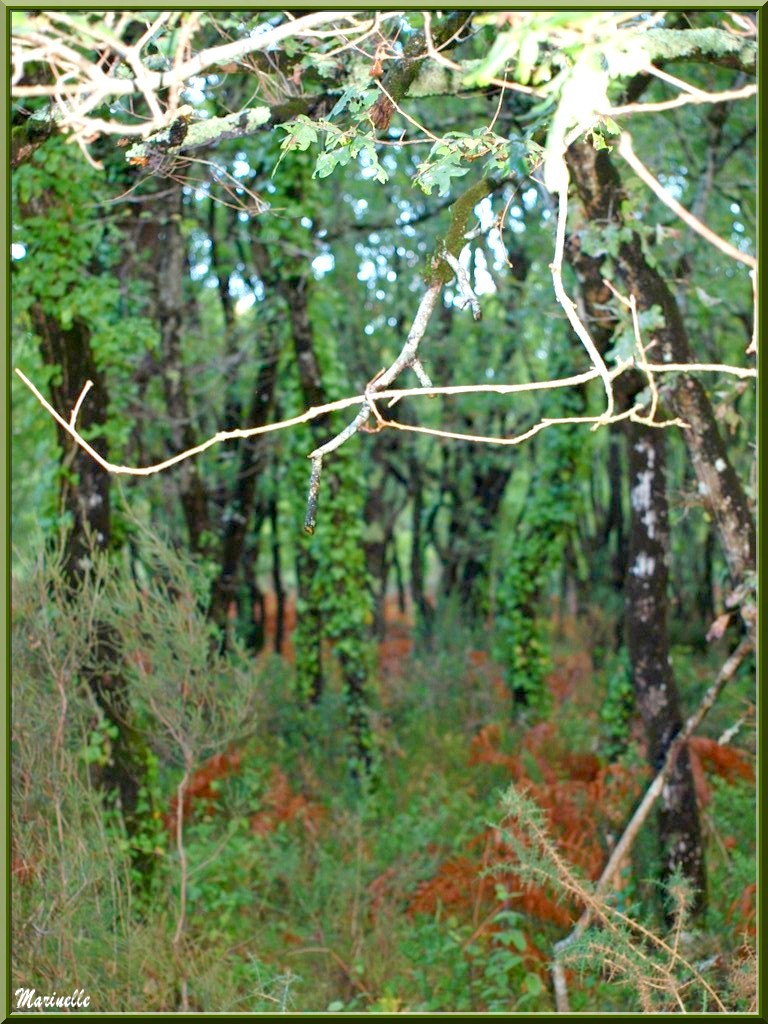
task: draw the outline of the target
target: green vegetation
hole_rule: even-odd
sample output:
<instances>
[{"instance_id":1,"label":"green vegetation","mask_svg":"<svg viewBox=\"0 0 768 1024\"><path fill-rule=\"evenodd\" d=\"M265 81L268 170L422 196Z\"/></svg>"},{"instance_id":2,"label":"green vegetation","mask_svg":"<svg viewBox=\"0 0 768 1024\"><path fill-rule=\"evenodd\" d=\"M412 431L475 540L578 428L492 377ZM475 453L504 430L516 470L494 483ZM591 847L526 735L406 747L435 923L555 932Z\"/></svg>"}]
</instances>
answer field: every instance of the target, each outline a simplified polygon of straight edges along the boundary
<instances>
[{"instance_id":1,"label":"green vegetation","mask_svg":"<svg viewBox=\"0 0 768 1024\"><path fill-rule=\"evenodd\" d=\"M440 654L405 657L396 674L382 677L376 739L382 761L377 789L361 797L336 741L347 719L338 675L308 717L291 701L293 670L272 655L253 663L237 648L223 658L209 650L210 626L195 596L197 568L156 541L144 539L144 564L151 583L138 587L128 565L110 570L98 559L72 605L54 558L27 565L14 594L15 699L14 704L14 980L45 992L83 986L97 1009L233 1011L552 1011L547 964L565 912L555 879L526 891L518 847L508 841L509 779L559 803L543 816L577 862L586 866L609 845L638 791L643 760L632 738L619 762L590 754L608 677L579 662L572 640L552 623L554 671L546 678L553 712L536 726L509 723L500 668L475 650L457 622L441 621L435 630L445 641ZM717 959L707 977L731 1009L745 1007L750 925L738 902L747 907L756 851L753 788L743 777L708 768L711 903L707 923L694 937L696 960ZM108 754L113 737L86 684L92 624L107 617L120 625L117 651L128 666L131 722L145 749L149 772L136 811L139 827L128 836L117 813L104 814L91 772ZM616 1011L633 1009L640 952L627 934L627 987L603 971L599 932L574 949L582 965L572 1004ZM639 909L629 873L615 906L631 914ZM177 832L179 799L188 762L183 829ZM730 694L734 706L750 691L746 675ZM521 819L542 822L542 812L528 808Z\"/></svg>"},{"instance_id":2,"label":"green vegetation","mask_svg":"<svg viewBox=\"0 0 768 1024\"><path fill-rule=\"evenodd\" d=\"M15 12L12 21L12 487L12 990L86 992L93 1011L358 1013L755 1012L756 962L755 724L756 526L755 20L742 12L302 12L214 11Z\"/></svg>"}]
</instances>

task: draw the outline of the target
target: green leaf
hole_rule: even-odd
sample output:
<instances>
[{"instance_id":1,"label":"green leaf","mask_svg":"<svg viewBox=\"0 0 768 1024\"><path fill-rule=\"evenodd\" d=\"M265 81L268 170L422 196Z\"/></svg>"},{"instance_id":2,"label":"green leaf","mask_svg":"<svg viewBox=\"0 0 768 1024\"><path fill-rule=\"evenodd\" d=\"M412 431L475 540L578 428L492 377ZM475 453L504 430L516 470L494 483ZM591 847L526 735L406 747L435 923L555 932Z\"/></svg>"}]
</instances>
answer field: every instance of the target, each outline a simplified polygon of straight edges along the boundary
<instances>
[{"instance_id":1,"label":"green leaf","mask_svg":"<svg viewBox=\"0 0 768 1024\"><path fill-rule=\"evenodd\" d=\"M281 145L282 150L297 149L304 152L311 145L318 142L318 132L314 123L305 115L299 115L294 122L281 123L277 127L283 129L287 134Z\"/></svg>"},{"instance_id":2,"label":"green leaf","mask_svg":"<svg viewBox=\"0 0 768 1024\"><path fill-rule=\"evenodd\" d=\"M416 182L422 190L429 195L433 188L437 187L440 196L446 196L450 191L452 178L460 177L466 174L470 168L461 166L458 162L460 158L459 154L452 152L442 159L432 164L426 162L419 167Z\"/></svg>"},{"instance_id":3,"label":"green leaf","mask_svg":"<svg viewBox=\"0 0 768 1024\"><path fill-rule=\"evenodd\" d=\"M352 155L349 147L345 147L340 149L335 149L331 151L326 150L318 155L314 172L312 178L324 178L330 175L337 166L345 166L350 160Z\"/></svg>"}]
</instances>

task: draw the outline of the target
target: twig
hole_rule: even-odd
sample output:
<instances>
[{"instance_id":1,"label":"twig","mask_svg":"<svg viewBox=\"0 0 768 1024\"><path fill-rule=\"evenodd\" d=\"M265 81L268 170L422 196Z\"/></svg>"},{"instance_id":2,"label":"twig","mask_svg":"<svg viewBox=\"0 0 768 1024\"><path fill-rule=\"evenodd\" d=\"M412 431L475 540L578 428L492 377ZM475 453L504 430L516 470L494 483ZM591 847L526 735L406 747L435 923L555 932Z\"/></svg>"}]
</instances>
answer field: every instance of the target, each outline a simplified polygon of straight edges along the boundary
<instances>
[{"instance_id":1,"label":"twig","mask_svg":"<svg viewBox=\"0 0 768 1024\"><path fill-rule=\"evenodd\" d=\"M742 641L722 666L714 682L707 691L695 711L688 719L668 748L663 765L653 780L617 843L592 893L592 906L587 906L569 935L555 944L552 968L553 987L555 991L557 1012L570 1013L562 957L563 953L583 934L591 922L594 912L594 903L606 895L623 860L629 851L641 827L662 791L682 748L701 724L725 685L735 674L741 663L755 645L751 637Z\"/></svg>"},{"instance_id":2,"label":"twig","mask_svg":"<svg viewBox=\"0 0 768 1024\"><path fill-rule=\"evenodd\" d=\"M424 126L407 113L396 101L382 84L381 82L374 80L376 85L391 103L394 111L396 111L407 121L420 131L424 135L435 143L439 143L443 141L441 138L435 135Z\"/></svg>"},{"instance_id":3,"label":"twig","mask_svg":"<svg viewBox=\"0 0 768 1024\"><path fill-rule=\"evenodd\" d=\"M697 233L728 256L756 270L757 262L755 258L741 251L720 237L674 199L643 164L633 151L631 135L626 131L621 134L618 144L618 152L637 175L654 193L664 204Z\"/></svg>"},{"instance_id":4,"label":"twig","mask_svg":"<svg viewBox=\"0 0 768 1024\"><path fill-rule=\"evenodd\" d=\"M259 51L268 51L288 38L304 40L324 36L365 38L384 20L400 17L399 12L386 11L367 21L358 21L355 12L315 11L298 18L292 18L276 26L263 25L265 31L190 54L190 42L198 26L198 15L194 12L185 19L180 16L169 38L173 41L172 67L161 71L151 69L141 53L153 36L172 16L165 11L159 15L136 43L129 44L121 38L132 21L122 18L116 28L106 32L99 24L76 25L67 15L35 15L30 30L15 35L12 42L13 94L19 97L48 96L51 102L48 117L61 129L69 132L90 165L100 169L104 166L90 155L89 146L99 134L144 135L167 128L177 109L179 93L189 80L218 64L225 65ZM143 96L149 114L139 125L115 119L92 117L92 112L118 98L137 94ZM34 62L48 65L52 79L50 83L26 85L24 81L26 68ZM98 59L93 59L87 48L99 50ZM322 25L332 26L326 33L320 29ZM77 32L67 30L71 23Z\"/></svg>"},{"instance_id":5,"label":"twig","mask_svg":"<svg viewBox=\"0 0 768 1024\"><path fill-rule=\"evenodd\" d=\"M317 506L320 477L322 469L322 456L317 456L312 459L312 466L304 528L305 532L311 535L314 531L316 523Z\"/></svg>"},{"instance_id":6,"label":"twig","mask_svg":"<svg viewBox=\"0 0 768 1024\"><path fill-rule=\"evenodd\" d=\"M607 418L604 413L599 416L578 416L543 419L524 432L510 437L501 437L469 434L408 424L393 420L380 420L381 428L387 427L405 432L416 432L445 439L506 446L515 446L531 438L544 429L567 424L593 424L593 429L599 426L610 425L627 419L660 429L676 426L686 430L690 426L678 418L662 421L652 421L641 413L642 406L635 406L630 409Z\"/></svg>"},{"instance_id":7,"label":"twig","mask_svg":"<svg viewBox=\"0 0 768 1024\"><path fill-rule=\"evenodd\" d=\"M607 400L605 414L595 422L596 427L613 415L614 399L610 375L605 363L586 327L579 317L574 304L565 291L562 280L562 267L564 252L566 226L568 211L568 172L563 161L565 177L558 194L558 212L555 251L550 267L555 294L571 325L587 351L593 364L603 381Z\"/></svg>"},{"instance_id":8,"label":"twig","mask_svg":"<svg viewBox=\"0 0 768 1024\"><path fill-rule=\"evenodd\" d=\"M432 388L432 382L419 358L414 358L411 368L424 388Z\"/></svg>"},{"instance_id":9,"label":"twig","mask_svg":"<svg viewBox=\"0 0 768 1024\"><path fill-rule=\"evenodd\" d=\"M647 112L660 112L692 104L700 104L709 103L714 104L747 98L756 94L756 85L748 85L739 89L722 91L718 93L704 93L700 95L692 94L682 95L667 101L643 103L633 103L615 107L610 107L600 112L602 116L615 117ZM654 69L655 74L659 69Z\"/></svg>"},{"instance_id":10,"label":"twig","mask_svg":"<svg viewBox=\"0 0 768 1024\"><path fill-rule=\"evenodd\" d=\"M185 929L188 873L188 864L183 837L184 815L184 796L190 780L191 768L187 760L185 750L185 772L177 788L176 842L177 852L179 857L180 869L179 906L176 928L173 939L173 946L177 949Z\"/></svg>"},{"instance_id":11,"label":"twig","mask_svg":"<svg viewBox=\"0 0 768 1024\"><path fill-rule=\"evenodd\" d=\"M87 380L84 385L71 414L70 419L70 426L74 429L76 425L77 418L82 404L87 394L93 385L92 380Z\"/></svg>"},{"instance_id":12,"label":"twig","mask_svg":"<svg viewBox=\"0 0 768 1024\"><path fill-rule=\"evenodd\" d=\"M39 390L19 368L15 368L15 373L59 426L106 471L115 475L148 476L164 471L225 441L244 439L301 425L332 412L364 404L370 406L371 395L355 395L311 408L300 415L257 427L220 431L208 439L165 460L145 467L135 467L114 463L105 458L89 444L72 424L56 411ZM589 382L599 376L598 370L593 368L578 374L567 377L517 384L488 384L437 386L431 385L418 388L394 389L390 388L376 389L375 398L396 400L409 397L456 396L466 394L492 394L505 395L573 387ZM647 368L654 372L707 372L728 373L742 378L758 376L756 370L723 364L671 364L647 364ZM609 372L611 381L627 370L631 363L627 360ZM489 443L509 443L502 439L459 435L463 438ZM388 421L381 422L401 430L410 429L406 425ZM540 428L556 424L558 420L547 420ZM418 374L416 358L411 367Z\"/></svg>"},{"instance_id":13,"label":"twig","mask_svg":"<svg viewBox=\"0 0 768 1024\"><path fill-rule=\"evenodd\" d=\"M746 350L746 354L757 354L757 336L758 314L758 295L756 270L754 267L750 272L753 294L753 326L752 337L749 345Z\"/></svg>"},{"instance_id":14,"label":"twig","mask_svg":"<svg viewBox=\"0 0 768 1024\"><path fill-rule=\"evenodd\" d=\"M457 258L450 253L447 249L443 248L439 255L454 271L462 295L472 310L474 320L478 321L482 319L482 311L477 297L472 288L466 271Z\"/></svg>"},{"instance_id":15,"label":"twig","mask_svg":"<svg viewBox=\"0 0 768 1024\"><path fill-rule=\"evenodd\" d=\"M246 429L239 428L227 431L220 431L200 444L192 447L167 459L147 467L132 467L113 463L106 459L89 444L75 428L54 409L37 388L20 369L16 368L15 372L62 429L105 470L117 475L148 476L160 472L203 452L217 444L228 440L243 439L305 423L336 410L347 408L365 401L365 396L356 396L344 399L318 407L311 407L301 415L263 426Z\"/></svg>"},{"instance_id":16,"label":"twig","mask_svg":"<svg viewBox=\"0 0 768 1024\"><path fill-rule=\"evenodd\" d=\"M723 746L729 744L737 734L747 720L747 715L742 715L736 722L725 730L720 736L717 741L718 745Z\"/></svg>"},{"instance_id":17,"label":"twig","mask_svg":"<svg viewBox=\"0 0 768 1024\"><path fill-rule=\"evenodd\" d=\"M660 364L652 363L646 363L645 368L655 373L662 372L681 372L685 373L698 372L713 372L730 374L740 378L757 378L757 370L753 368L738 367L727 364L710 363L706 364L700 363L691 364L671 363Z\"/></svg>"},{"instance_id":18,"label":"twig","mask_svg":"<svg viewBox=\"0 0 768 1024\"><path fill-rule=\"evenodd\" d=\"M675 87L683 92L696 97L703 103L710 102L710 94L687 82L674 76L651 64L642 70Z\"/></svg>"},{"instance_id":19,"label":"twig","mask_svg":"<svg viewBox=\"0 0 768 1024\"><path fill-rule=\"evenodd\" d=\"M413 367L417 357L418 346L424 334L442 288L442 284L438 282L429 287L422 298L409 333L401 351L389 368L377 374L369 384L363 397L361 409L352 421L338 434L324 445L316 449L308 456L312 461L312 469L307 511L304 528L309 533L313 533L316 520L317 499L322 465L322 458L339 447L365 425L374 408L373 397L385 391L406 368Z\"/></svg>"},{"instance_id":20,"label":"twig","mask_svg":"<svg viewBox=\"0 0 768 1024\"><path fill-rule=\"evenodd\" d=\"M622 295L608 279L603 278L603 282L621 303L630 310L632 320L634 337L639 354L638 365L648 378L649 388L651 392L651 405L647 418L650 422L654 421L659 401L659 395L654 376L648 365L645 346L643 344L635 295L631 293L628 299Z\"/></svg>"},{"instance_id":21,"label":"twig","mask_svg":"<svg viewBox=\"0 0 768 1024\"><path fill-rule=\"evenodd\" d=\"M186 20L183 20L181 24L179 40L174 58L174 69L177 75L180 67L184 60L190 47L191 40L198 27L200 20L200 12L192 11ZM175 116L179 103L180 85L178 81L169 89L168 116Z\"/></svg>"},{"instance_id":22,"label":"twig","mask_svg":"<svg viewBox=\"0 0 768 1024\"><path fill-rule=\"evenodd\" d=\"M431 32L431 16L430 12L424 12L424 31L428 56L437 63L453 71L466 72L466 69L459 64L443 56L435 46ZM538 89L515 82L511 82L505 79L491 78L487 80L487 84L498 86L503 90L518 91L528 95L540 96Z\"/></svg>"}]
</instances>

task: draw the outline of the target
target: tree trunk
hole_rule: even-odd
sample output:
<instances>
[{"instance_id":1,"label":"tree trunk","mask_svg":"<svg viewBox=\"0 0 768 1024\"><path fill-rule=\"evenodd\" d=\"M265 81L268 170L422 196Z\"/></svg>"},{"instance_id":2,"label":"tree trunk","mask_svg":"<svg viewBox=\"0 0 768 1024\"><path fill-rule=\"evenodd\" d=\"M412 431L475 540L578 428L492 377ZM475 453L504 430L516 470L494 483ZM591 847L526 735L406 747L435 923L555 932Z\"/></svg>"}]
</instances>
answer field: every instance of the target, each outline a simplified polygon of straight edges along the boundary
<instances>
[{"instance_id":1,"label":"tree trunk","mask_svg":"<svg viewBox=\"0 0 768 1024\"><path fill-rule=\"evenodd\" d=\"M663 430L629 422L626 428L631 494L631 513L626 594L627 643L631 660L636 703L644 723L648 744L648 759L655 773L661 766L670 744L683 725L670 657L667 627L667 600L669 535L665 472L666 439ZM659 834L663 878L667 880L678 869L695 890L692 912L694 916L703 911L706 901L706 875L695 791L687 751L683 748L662 794L659 818Z\"/></svg>"},{"instance_id":2,"label":"tree trunk","mask_svg":"<svg viewBox=\"0 0 768 1024\"><path fill-rule=\"evenodd\" d=\"M662 395L676 415L690 426L682 434L708 510L715 521L733 585L737 587L754 567L756 546L754 521L742 485L731 464L706 392L697 379L685 374L665 374L660 386ZM673 295L661 273L647 263L639 236L634 232L630 241L624 241L619 248L618 264L629 293L634 295L641 312L656 304L663 310L664 326L653 332L657 342L654 357L657 362L689 363L693 358L686 329ZM568 165L587 217L594 222L607 226L624 227L620 208L625 197L620 179L607 151L597 151L589 144L577 143L568 150Z\"/></svg>"},{"instance_id":3,"label":"tree trunk","mask_svg":"<svg viewBox=\"0 0 768 1024\"><path fill-rule=\"evenodd\" d=\"M454 595L458 598L463 620L473 628L484 622L489 609L490 565L494 536L493 527L514 462L507 452L502 456L488 452L479 452L476 447L456 441L451 454L453 465L449 478L452 482L449 487L452 500L447 539L443 549L442 593L449 598ZM466 427L471 431L478 428L471 420Z\"/></svg>"},{"instance_id":4,"label":"tree trunk","mask_svg":"<svg viewBox=\"0 0 768 1024\"><path fill-rule=\"evenodd\" d=\"M66 416L72 411L87 379L94 383L78 414L78 428L88 434L95 427L103 427L107 420L108 399L103 376L96 366L91 344L90 330L83 320L75 319L71 327L65 330L56 318L44 312L38 302L31 307L31 317L34 329L40 339L41 352L45 363L60 369L61 384L51 383L51 399L53 406ZM76 483L71 483L66 472L62 477L62 508L72 516L72 524L67 534L64 565L67 576L73 580L80 578L89 563L91 553L95 550L107 550L110 537L110 476L81 448L75 444L64 430L57 426L63 466L77 477ZM106 441L102 433L89 441L102 456L107 457Z\"/></svg>"},{"instance_id":5,"label":"tree trunk","mask_svg":"<svg viewBox=\"0 0 768 1024\"><path fill-rule=\"evenodd\" d=\"M297 545L296 566L298 599L297 610L296 653L297 665L302 667L304 676L303 685L304 697L314 704L319 701L325 685L322 651L323 629L323 610L317 596L321 568L312 539L302 535ZM303 401L306 407L325 404L326 399L308 311L306 278L295 276L286 281L278 278L276 282L289 311L294 349ZM327 428L327 416L312 422L312 437L320 444L322 430ZM329 483L327 472L325 482Z\"/></svg>"},{"instance_id":6,"label":"tree trunk","mask_svg":"<svg viewBox=\"0 0 768 1024\"><path fill-rule=\"evenodd\" d=\"M119 643L111 628L97 622L87 681L108 722L117 728L108 763L90 768L95 784L107 794L116 793L129 835L137 829L135 817L139 789L147 772L140 745L129 723L130 717L125 684L119 659ZM96 552L106 552L110 542L110 476L61 429L57 428L62 457L61 495L63 508L72 516L66 536L63 567L73 601L78 599L78 590ZM102 426L107 422L108 400L104 379L95 362L89 328L83 320L75 319L71 327L64 329L56 318L45 312L38 302L31 307L31 317L45 364L60 369L60 383L51 383L51 403L66 416L73 409L87 379L95 383L79 411L78 428L89 436L89 442L104 458L109 456L104 434L90 435L91 430ZM137 856L136 864L146 871L149 862Z\"/></svg>"},{"instance_id":7,"label":"tree trunk","mask_svg":"<svg viewBox=\"0 0 768 1024\"><path fill-rule=\"evenodd\" d=\"M155 307L161 335L161 370L174 453L194 446L198 441L193 425L181 350L181 339L184 307L183 284L187 266L184 240L181 231L182 205L182 191L179 185L174 195L159 215L163 217L157 238L157 265ZM180 481L180 497L192 552L201 552L203 535L209 531L208 496L195 459L189 459L174 469Z\"/></svg>"},{"instance_id":8,"label":"tree trunk","mask_svg":"<svg viewBox=\"0 0 768 1024\"><path fill-rule=\"evenodd\" d=\"M273 473L273 481L275 489L270 500L269 515L271 527L271 550L272 578L276 604L274 646L275 653L282 655L285 641L285 593L282 574L281 553L279 530L279 524L276 474Z\"/></svg>"},{"instance_id":9,"label":"tree trunk","mask_svg":"<svg viewBox=\"0 0 768 1024\"><path fill-rule=\"evenodd\" d=\"M233 495L226 508L220 563L220 571L212 591L210 612L213 619L221 628L225 627L231 603L237 604L245 542L254 509L259 481L265 477L268 468L270 440L266 435L241 440L242 446L239 469ZM263 340L262 361L256 377L247 423L249 427L266 425L273 414L279 352L279 331L268 328L267 337Z\"/></svg>"},{"instance_id":10,"label":"tree trunk","mask_svg":"<svg viewBox=\"0 0 768 1024\"><path fill-rule=\"evenodd\" d=\"M412 497L412 535L410 555L410 579L411 595L416 613L417 632L421 639L428 641L433 629L434 610L426 595L425 574L426 538L423 521L424 516L423 503L424 484L422 467L418 458L412 456L411 463Z\"/></svg>"},{"instance_id":11,"label":"tree trunk","mask_svg":"<svg viewBox=\"0 0 768 1024\"><path fill-rule=\"evenodd\" d=\"M379 639L383 639L386 630L385 613L388 580L393 566L395 542L395 525L407 499L405 492L408 482L403 477L393 459L400 442L391 430L379 437L371 456L376 470L370 474L364 512L365 532L364 548L374 607L374 632Z\"/></svg>"},{"instance_id":12,"label":"tree trunk","mask_svg":"<svg viewBox=\"0 0 768 1024\"><path fill-rule=\"evenodd\" d=\"M622 471L620 447L620 433L613 427L609 438L608 471L610 494L609 506L603 541L607 541L610 534L614 533L615 545L611 561L613 586L616 591L622 592L627 568L626 562L627 558L625 536L624 513L622 498Z\"/></svg>"}]
</instances>

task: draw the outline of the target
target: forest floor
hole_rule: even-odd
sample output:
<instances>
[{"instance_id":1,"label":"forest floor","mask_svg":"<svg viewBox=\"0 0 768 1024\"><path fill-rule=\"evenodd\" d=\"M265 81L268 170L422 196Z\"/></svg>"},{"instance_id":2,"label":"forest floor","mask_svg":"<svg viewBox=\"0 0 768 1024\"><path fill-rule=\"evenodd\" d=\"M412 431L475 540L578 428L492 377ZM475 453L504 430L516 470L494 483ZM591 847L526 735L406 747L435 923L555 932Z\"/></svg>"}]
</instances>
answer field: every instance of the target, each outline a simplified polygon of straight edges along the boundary
<instances>
[{"instance_id":1,"label":"forest floor","mask_svg":"<svg viewBox=\"0 0 768 1024\"><path fill-rule=\"evenodd\" d=\"M378 644L374 720L378 749L376 782L361 796L345 772L343 699L333 684L307 722L300 723L285 690L292 653L289 639L282 659L262 654L263 701L259 734L243 748L219 754L197 770L189 790L191 819L186 831L188 858L205 861L213 821L247 811L245 829L215 865L200 874L190 905L204 931L224 912L225 928L248 947L257 971L258 1006L302 1011L369 1012L446 1011L515 1012L552 1010L549 967L553 943L569 931L583 905L556 877L537 882L521 876L519 844L511 833L503 796L510 784L532 797L542 812L542 822L579 878L595 880L649 778L641 733L619 684L612 706L605 696L622 681L621 665L604 653L599 616L590 622L553 611L551 626L552 661L545 709L515 709L500 666L459 628L443 630L430 650L415 648L412 618L391 599L386 608L386 637ZM710 888L707 926L696 933L695 961L708 963L729 990L740 984L748 1006L755 931L754 818L754 754L747 741L718 742L721 733L745 710L743 697L736 692L714 712L706 732L689 745L708 851ZM581 970L567 973L573 1010L618 1011L640 1009L637 964L613 965L586 954ZM612 903L621 914L659 905L653 827L644 828L621 872ZM673 958L653 967L664 975L667 993L650 1005L679 1009L680 993L692 992L684 967L692 958ZM684 680L693 703L710 681L714 655L686 658ZM274 605L267 602L266 635L274 629ZM295 617L290 607L286 619L289 634Z\"/></svg>"},{"instance_id":2,"label":"forest floor","mask_svg":"<svg viewBox=\"0 0 768 1024\"><path fill-rule=\"evenodd\" d=\"M553 604L543 637L549 660L545 691L536 707L516 704L493 652L493 623L471 634L457 616L437 614L430 643L419 637L408 612L387 601L385 636L371 654L369 710L374 740L373 773L361 776L350 746L347 706L332 651L324 652L327 684L318 703L306 707L297 698L291 642L296 610L288 604L284 657L273 654L274 603L266 601L266 649L255 658L243 649L212 655L209 626L188 579L175 577L173 595L140 591L131 576L107 593L102 583L67 604L45 574L18 581L14 605L13 985L59 992L74 982L92 995L94 1010L142 1012L553 1012L550 966L554 944L569 932L650 777L626 668L609 615L594 605L576 615ZM756 836L754 678L747 667L724 691L690 748L707 857L708 913L694 928L680 915L665 924L653 819L639 833L612 893L565 975L572 1010L582 1012L750 1010L755 1000ZM108 765L119 730L95 714L91 690L77 683L91 673L89 630L108 611L120 632L120 656L147 771L129 830L94 784L92 770ZM672 660L687 714L698 704L728 652L728 635L702 649L674 646Z\"/></svg>"}]
</instances>

